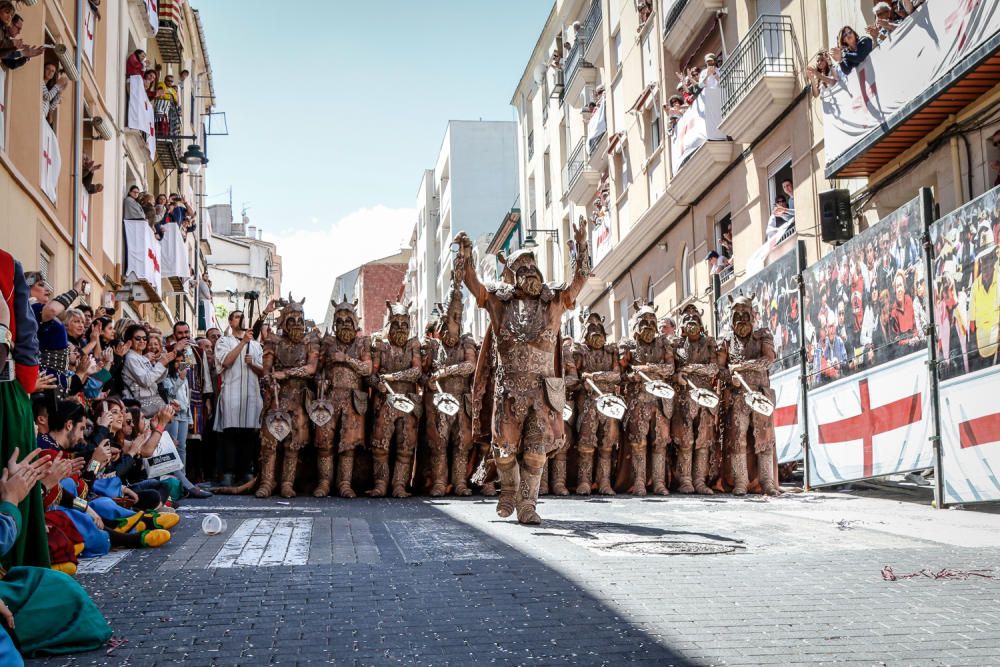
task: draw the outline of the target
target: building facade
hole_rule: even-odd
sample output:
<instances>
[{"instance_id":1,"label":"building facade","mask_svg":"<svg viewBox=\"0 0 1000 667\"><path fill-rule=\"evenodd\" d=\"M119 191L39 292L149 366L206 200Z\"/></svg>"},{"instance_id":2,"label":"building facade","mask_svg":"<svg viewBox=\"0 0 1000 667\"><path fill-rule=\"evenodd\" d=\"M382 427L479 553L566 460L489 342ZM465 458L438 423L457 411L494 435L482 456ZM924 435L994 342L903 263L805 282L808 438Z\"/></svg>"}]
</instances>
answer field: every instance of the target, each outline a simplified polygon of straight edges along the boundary
<instances>
[{"instance_id":1,"label":"building facade","mask_svg":"<svg viewBox=\"0 0 1000 667\"><path fill-rule=\"evenodd\" d=\"M385 325L387 309L386 303L399 300L412 250L405 248L396 254L368 262L358 267L354 288L354 295L358 302L357 311L363 335L370 335L382 329ZM418 330L414 329L414 336Z\"/></svg>"}]
</instances>

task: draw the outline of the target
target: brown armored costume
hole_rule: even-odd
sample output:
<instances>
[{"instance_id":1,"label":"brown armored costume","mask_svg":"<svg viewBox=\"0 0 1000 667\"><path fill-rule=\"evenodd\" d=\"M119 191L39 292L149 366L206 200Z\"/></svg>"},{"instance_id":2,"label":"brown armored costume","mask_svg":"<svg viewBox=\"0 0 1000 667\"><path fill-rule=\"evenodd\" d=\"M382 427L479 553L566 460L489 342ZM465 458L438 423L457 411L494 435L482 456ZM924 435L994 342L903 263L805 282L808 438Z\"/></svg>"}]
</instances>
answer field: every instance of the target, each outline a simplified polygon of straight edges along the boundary
<instances>
[{"instance_id":1,"label":"brown armored costume","mask_svg":"<svg viewBox=\"0 0 1000 667\"><path fill-rule=\"evenodd\" d=\"M567 289L545 285L532 252L525 249L515 252L507 261L504 275L507 282L487 288L479 281L471 261L472 243L466 234L460 233L455 240L460 249L455 268L463 272L466 285L479 304L489 312L491 322L478 360L474 395L477 403L473 437L482 437L487 400L491 400L492 447L501 489L496 513L504 518L516 510L519 523L540 524L536 508L540 480L547 455L557 450L563 444L564 430L562 411L565 404L565 386L561 356L560 327L563 313L575 306L575 299L590 272L585 223L573 228L577 251L573 281Z\"/></svg>"},{"instance_id":2,"label":"brown armored costume","mask_svg":"<svg viewBox=\"0 0 1000 667\"><path fill-rule=\"evenodd\" d=\"M365 419L368 403L368 391L364 381L372 374L371 343L368 337L359 335L360 328L356 310L357 301L349 302L346 298L340 303L333 301L334 311L333 333L324 337L321 344L321 370L318 378L320 397L328 403L331 415L328 422L315 428L315 444L318 452L319 484L314 495L323 497L329 493L333 475L333 458L335 445L339 456L337 482L339 495L346 498L356 497L351 485L355 450L365 444Z\"/></svg>"},{"instance_id":3,"label":"brown armored costume","mask_svg":"<svg viewBox=\"0 0 1000 667\"><path fill-rule=\"evenodd\" d=\"M689 382L700 388L713 391L718 369L718 353L715 339L705 334L700 311L691 303L681 313L681 336L674 340L677 378L676 415L680 427L676 444L677 458L678 492L685 493L713 494L706 483L711 449L715 446L719 408L717 399L714 407L707 407L696 400Z\"/></svg>"},{"instance_id":4,"label":"brown armored costume","mask_svg":"<svg viewBox=\"0 0 1000 667\"><path fill-rule=\"evenodd\" d=\"M780 495L776 477L775 437L772 417L752 410L746 401L747 391L734 375L739 373L750 389L761 393L773 403L775 396L769 382L769 369L775 358L773 339L768 329L752 329L752 301L754 296L740 296L734 299L730 295L731 311L731 332L723 338L719 356L719 364L727 368L725 375L731 379L730 386L731 401L726 421L727 440L730 447L729 458L733 480L733 495L746 495L750 483L748 469L748 435L753 438L758 480L761 492L770 495Z\"/></svg>"},{"instance_id":5,"label":"brown armored costume","mask_svg":"<svg viewBox=\"0 0 1000 667\"><path fill-rule=\"evenodd\" d=\"M386 494L389 476L389 455L392 442L396 439L395 464L392 479L392 496L407 497L406 487L410 482L414 453L417 445L421 404L417 386L422 374L420 344L419 339L410 336L409 305L387 302L389 317L386 336L374 339L372 355L375 417L371 441L373 453L373 474L375 485L370 495L380 497ZM387 400L389 389L387 382L395 393L405 395L413 402L415 409L409 414L396 409Z\"/></svg>"},{"instance_id":6,"label":"brown armored costume","mask_svg":"<svg viewBox=\"0 0 1000 667\"><path fill-rule=\"evenodd\" d=\"M447 492L449 452L451 456L451 480L455 494L463 496L472 495L467 482L468 466L472 445L472 400L471 387L476 358L476 345L471 335L461 333L463 306L459 284L453 284L447 308L443 308L436 327L436 337L428 338L424 346L424 368L430 371L424 394L426 421L427 441L431 451L431 465L433 481L430 496L442 496ZM433 401L439 386L441 391L454 397L461 404L457 414L450 416L436 407Z\"/></svg>"},{"instance_id":7,"label":"brown armored costume","mask_svg":"<svg viewBox=\"0 0 1000 667\"><path fill-rule=\"evenodd\" d=\"M588 378L605 393L617 393L621 379L618 349L614 344L606 342L607 333L604 327L605 317L583 311L580 318L583 323L583 342L577 342L573 347L573 368L580 383L574 418L577 432L578 478L576 494L589 495L592 489L594 451L598 450L597 481L598 492L604 495L614 495L610 479L612 451L619 445L620 429L619 421L598 412L592 391L585 383Z\"/></svg>"},{"instance_id":8,"label":"brown armored costume","mask_svg":"<svg viewBox=\"0 0 1000 667\"><path fill-rule=\"evenodd\" d=\"M546 463L544 467L539 489L539 495L545 495L551 493L562 496L570 495L567 485L567 465L569 453L575 445L576 440L575 425L575 410L573 417L568 421L564 420L564 435L563 444ZM573 364L573 343L571 339L563 339L562 344L562 356L565 382L566 405L575 406L575 398L579 385L579 379ZM551 476L551 485L548 483Z\"/></svg>"},{"instance_id":9,"label":"brown armored costume","mask_svg":"<svg viewBox=\"0 0 1000 667\"><path fill-rule=\"evenodd\" d=\"M647 305L641 307L637 301L634 305L636 312L632 321L633 338L620 344L620 365L625 371L625 395L628 411L625 421L626 441L632 451L633 483L629 493L642 496L646 494L646 453L651 449L650 473L654 493L667 496L666 453L670 438L669 426L673 408L673 400L655 397L645 390L645 380L638 373L643 373L651 380L671 381L674 371L672 344L666 336L659 334L655 307Z\"/></svg>"},{"instance_id":10,"label":"brown armored costume","mask_svg":"<svg viewBox=\"0 0 1000 667\"><path fill-rule=\"evenodd\" d=\"M305 405L309 390L308 386L317 369L319 350L318 340L311 334L306 333L302 305L305 299L296 303L290 296L288 304L282 308L278 323L281 334L270 333L263 343L263 371L267 380L265 392L264 426L261 430L261 455L262 465L260 483L256 492L257 497L267 497L272 494L276 483L275 474L278 440L272 432L274 423L290 416L291 431L283 440L284 458L281 479L281 495L286 498L295 496L294 487L300 450L309 442L309 425ZM275 404L275 384L279 398Z\"/></svg>"}]
</instances>

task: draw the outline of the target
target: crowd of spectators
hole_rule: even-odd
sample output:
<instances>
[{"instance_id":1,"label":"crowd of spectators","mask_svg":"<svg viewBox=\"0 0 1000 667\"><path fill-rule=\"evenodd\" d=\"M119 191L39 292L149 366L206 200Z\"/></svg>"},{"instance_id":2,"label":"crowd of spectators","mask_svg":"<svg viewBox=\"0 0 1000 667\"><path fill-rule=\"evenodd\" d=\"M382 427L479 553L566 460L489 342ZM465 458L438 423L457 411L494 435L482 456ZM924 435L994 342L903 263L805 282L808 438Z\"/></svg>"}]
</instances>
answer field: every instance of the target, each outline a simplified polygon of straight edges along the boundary
<instances>
[{"instance_id":1,"label":"crowd of spectators","mask_svg":"<svg viewBox=\"0 0 1000 667\"><path fill-rule=\"evenodd\" d=\"M805 288L803 309L810 383L814 386L832 381L869 367L902 357L919 350L926 344L925 328L929 321L923 259L920 240L923 231L918 201L914 200L869 230L831 252L804 273Z\"/></svg>"},{"instance_id":2,"label":"crowd of spectators","mask_svg":"<svg viewBox=\"0 0 1000 667\"><path fill-rule=\"evenodd\" d=\"M976 200L934 224L931 231L935 259L933 264L934 320L937 326L937 349L940 377L945 378L954 377L997 365L998 358L998 330L1000 326L1000 290L998 286L998 245L1000 241L1000 189L994 188Z\"/></svg>"},{"instance_id":3,"label":"crowd of spectators","mask_svg":"<svg viewBox=\"0 0 1000 667\"><path fill-rule=\"evenodd\" d=\"M138 186L134 185L129 188L123 203L123 220L146 220L158 241L163 239L169 230L168 225L175 225L185 241L188 234L196 231L196 210L180 195L173 193L169 195L163 194L155 196L147 192L143 192Z\"/></svg>"},{"instance_id":4,"label":"crowd of spectators","mask_svg":"<svg viewBox=\"0 0 1000 667\"><path fill-rule=\"evenodd\" d=\"M707 53L704 58L704 68L693 65L680 72L676 72L678 83L676 87L676 94L670 96L664 106L668 119L668 135L674 136L679 119L695 101L700 94L706 87L719 85L719 68L722 64L720 59L713 53Z\"/></svg>"}]
</instances>

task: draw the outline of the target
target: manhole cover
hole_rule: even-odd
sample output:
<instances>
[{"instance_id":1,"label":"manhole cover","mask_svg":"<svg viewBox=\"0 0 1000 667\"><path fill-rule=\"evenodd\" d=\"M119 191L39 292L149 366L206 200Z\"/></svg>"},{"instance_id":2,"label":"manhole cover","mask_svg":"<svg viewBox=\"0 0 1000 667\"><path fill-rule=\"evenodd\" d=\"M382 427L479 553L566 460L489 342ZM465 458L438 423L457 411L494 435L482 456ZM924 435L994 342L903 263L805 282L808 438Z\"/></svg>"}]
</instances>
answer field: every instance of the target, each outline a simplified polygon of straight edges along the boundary
<instances>
[{"instance_id":1,"label":"manhole cover","mask_svg":"<svg viewBox=\"0 0 1000 667\"><path fill-rule=\"evenodd\" d=\"M645 555L709 555L733 553L738 546L733 545L715 544L699 542L655 540L656 541L641 541L619 542L596 547L604 550Z\"/></svg>"}]
</instances>

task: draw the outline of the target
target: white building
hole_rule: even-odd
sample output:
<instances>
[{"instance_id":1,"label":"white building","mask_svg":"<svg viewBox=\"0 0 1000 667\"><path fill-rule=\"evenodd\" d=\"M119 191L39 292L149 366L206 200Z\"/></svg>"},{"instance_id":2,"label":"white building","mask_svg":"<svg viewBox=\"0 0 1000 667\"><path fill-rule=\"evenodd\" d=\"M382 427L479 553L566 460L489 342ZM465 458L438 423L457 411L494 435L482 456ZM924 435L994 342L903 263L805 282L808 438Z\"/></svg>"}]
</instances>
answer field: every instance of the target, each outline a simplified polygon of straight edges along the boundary
<instances>
[{"instance_id":1,"label":"white building","mask_svg":"<svg viewBox=\"0 0 1000 667\"><path fill-rule=\"evenodd\" d=\"M226 204L209 207L212 220L211 256L207 258L209 277L212 283L212 296L216 307L222 306L225 312L219 314L219 323L225 327L225 318L232 310L249 308L245 295L249 292L258 292L258 301L254 309L255 314L260 312L272 298L277 298L281 292L280 266L281 262L275 244L261 240L261 230L249 224L249 220L244 213L240 222L233 222L231 206Z\"/></svg>"},{"instance_id":2,"label":"white building","mask_svg":"<svg viewBox=\"0 0 1000 667\"><path fill-rule=\"evenodd\" d=\"M509 209L517 197L517 143L514 123L507 121L449 121L434 170L424 170L418 191L416 231L413 243L415 260L408 276L407 290L415 299L415 324L421 332L430 318L436 303L445 301L450 287L452 258L451 245L454 234L463 230L471 237L478 251L484 249L495 227L495 221ZM472 316L472 306L466 301L466 321L473 334L481 336L484 332L475 324L478 320Z\"/></svg>"}]
</instances>

